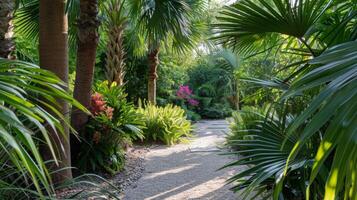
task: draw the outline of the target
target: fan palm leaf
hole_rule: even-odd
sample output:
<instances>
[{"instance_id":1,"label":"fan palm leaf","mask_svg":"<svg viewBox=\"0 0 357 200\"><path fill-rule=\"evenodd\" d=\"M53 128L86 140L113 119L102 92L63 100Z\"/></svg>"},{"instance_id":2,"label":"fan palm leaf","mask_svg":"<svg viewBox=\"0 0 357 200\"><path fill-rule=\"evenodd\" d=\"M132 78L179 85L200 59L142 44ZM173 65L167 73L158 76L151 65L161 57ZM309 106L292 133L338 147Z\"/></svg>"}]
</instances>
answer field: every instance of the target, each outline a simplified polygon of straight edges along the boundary
<instances>
[{"instance_id":1,"label":"fan palm leaf","mask_svg":"<svg viewBox=\"0 0 357 200\"><path fill-rule=\"evenodd\" d=\"M250 0L242 0L230 6L228 6L221 12L221 16L217 17L219 22L215 25L216 31L216 35L214 38L220 43L238 50L248 50L256 43L263 40L278 37L278 40L284 39L279 34L290 36L302 40L306 34L330 5L331 1L321 0L298 0L294 1L284 0L270 0L272 1L260 0L256 1Z\"/></svg>"},{"instance_id":2,"label":"fan palm leaf","mask_svg":"<svg viewBox=\"0 0 357 200\"><path fill-rule=\"evenodd\" d=\"M14 21L16 34L20 35L24 37L30 41L38 41L39 35L39 0L18 0L18 8L15 13ZM68 19L69 25L69 40L70 50L74 50L72 51L75 52L77 45L77 34L76 21L79 16L79 0L68 0L67 3L66 11L68 15L69 21Z\"/></svg>"},{"instance_id":3,"label":"fan palm leaf","mask_svg":"<svg viewBox=\"0 0 357 200\"><path fill-rule=\"evenodd\" d=\"M201 34L202 25L199 21L200 16L199 13L204 10L205 3L201 0L196 1L178 0L166 0L162 1L148 0L134 0L129 2L132 16L138 19L137 26L139 31L146 39L152 48L156 48L162 40L166 43L171 43L173 48L179 51L192 48L194 43L196 44Z\"/></svg>"},{"instance_id":4,"label":"fan palm leaf","mask_svg":"<svg viewBox=\"0 0 357 200\"><path fill-rule=\"evenodd\" d=\"M247 107L235 115L235 125L231 127L234 134L228 138L227 145L237 150L230 154L238 155L239 160L226 165L225 167L245 166L245 169L228 180L237 183L233 190L238 191L244 189L243 193L244 199L248 198L253 199L252 193L256 192L257 195L267 190L267 189L276 187L275 180L279 180L283 175L289 154L295 143L298 137L297 133L290 136L287 133L287 127L294 121L294 117L290 115L278 115L277 112L267 108L263 110L249 109ZM302 155L295 158L289 164L289 172L292 173L296 170L301 170L308 166L312 158L306 157ZM286 141L286 145L282 148L283 141ZM297 181L304 181L302 180L294 180Z\"/></svg>"}]
</instances>

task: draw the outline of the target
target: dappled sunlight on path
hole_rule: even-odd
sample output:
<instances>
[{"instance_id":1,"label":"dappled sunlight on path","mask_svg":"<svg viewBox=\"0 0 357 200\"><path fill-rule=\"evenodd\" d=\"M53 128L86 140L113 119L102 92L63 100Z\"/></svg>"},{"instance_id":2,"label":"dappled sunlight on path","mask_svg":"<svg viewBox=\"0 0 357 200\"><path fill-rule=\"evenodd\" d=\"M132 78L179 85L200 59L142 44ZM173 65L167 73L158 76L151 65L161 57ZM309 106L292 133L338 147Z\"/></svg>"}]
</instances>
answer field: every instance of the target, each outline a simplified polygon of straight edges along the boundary
<instances>
[{"instance_id":1,"label":"dappled sunlight on path","mask_svg":"<svg viewBox=\"0 0 357 200\"><path fill-rule=\"evenodd\" d=\"M202 121L196 124L195 132L195 136L189 144L181 144L170 147L160 146L152 149L146 156L145 171L142 178L131 188L125 191L125 200L161 200L165 199L176 200L196 199L219 200L229 200L237 199L234 193L229 190L232 185L225 185L225 181L238 171L230 169L216 171L230 160L227 156L218 155L219 153L218 147L223 144L225 134L228 130L228 124L223 120L213 120L211 121Z\"/></svg>"}]
</instances>

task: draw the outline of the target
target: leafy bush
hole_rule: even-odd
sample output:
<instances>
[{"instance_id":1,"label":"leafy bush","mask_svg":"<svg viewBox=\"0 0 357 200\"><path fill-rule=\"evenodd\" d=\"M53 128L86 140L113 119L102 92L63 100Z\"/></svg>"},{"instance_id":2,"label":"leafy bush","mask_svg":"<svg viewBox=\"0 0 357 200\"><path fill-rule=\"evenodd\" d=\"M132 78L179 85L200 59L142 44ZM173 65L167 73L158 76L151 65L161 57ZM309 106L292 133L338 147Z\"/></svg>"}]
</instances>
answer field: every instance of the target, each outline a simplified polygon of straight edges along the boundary
<instances>
[{"instance_id":1,"label":"leafy bush","mask_svg":"<svg viewBox=\"0 0 357 200\"><path fill-rule=\"evenodd\" d=\"M144 138L142 130L144 126L142 115L137 113L133 105L127 102L126 95L123 91L123 88L118 86L114 83L108 86L108 82L104 81L96 85L96 93L92 96L91 109L93 116L89 121L87 128L86 137L81 150L79 164L80 168L86 171L96 171L96 169L103 169L107 172L113 174L123 168L125 160L124 151L127 146L131 145L133 140L142 139Z\"/></svg>"},{"instance_id":2,"label":"leafy bush","mask_svg":"<svg viewBox=\"0 0 357 200\"><path fill-rule=\"evenodd\" d=\"M231 115L233 110L227 105L223 104L215 104L211 107L203 108L202 112L201 110L201 115L203 118L212 119L220 119L228 117L232 116Z\"/></svg>"},{"instance_id":3,"label":"leafy bush","mask_svg":"<svg viewBox=\"0 0 357 200\"><path fill-rule=\"evenodd\" d=\"M186 110L186 115L187 119L193 121L193 122L197 122L197 121L201 120L201 116L193 111L189 110Z\"/></svg>"},{"instance_id":4,"label":"leafy bush","mask_svg":"<svg viewBox=\"0 0 357 200\"><path fill-rule=\"evenodd\" d=\"M236 102L232 101L237 96L236 85L236 80L234 74L234 66L227 62L223 62L221 57L216 56L219 53L213 53L206 57L202 57L200 61L188 71L189 79L188 84L193 90L196 95L195 98L199 101L199 105L191 110L201 115L202 118L214 119L218 119L227 117L231 115L232 109L236 106Z\"/></svg>"},{"instance_id":5,"label":"leafy bush","mask_svg":"<svg viewBox=\"0 0 357 200\"><path fill-rule=\"evenodd\" d=\"M139 108L137 113L144 115L146 129L144 129L144 135L147 140L160 141L168 145L172 145L180 141L183 136L189 136L192 129L190 121L186 120L185 110L177 106L174 106L170 104L163 107L159 107L151 104L147 104L144 108Z\"/></svg>"}]
</instances>

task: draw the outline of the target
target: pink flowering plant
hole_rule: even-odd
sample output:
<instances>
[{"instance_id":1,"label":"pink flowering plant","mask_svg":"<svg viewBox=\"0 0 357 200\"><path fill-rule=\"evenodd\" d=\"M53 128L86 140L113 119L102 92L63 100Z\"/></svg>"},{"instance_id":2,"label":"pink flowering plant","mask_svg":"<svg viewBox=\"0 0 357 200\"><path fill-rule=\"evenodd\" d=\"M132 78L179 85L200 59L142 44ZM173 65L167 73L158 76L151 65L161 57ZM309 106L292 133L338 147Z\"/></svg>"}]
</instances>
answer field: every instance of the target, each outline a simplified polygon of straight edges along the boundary
<instances>
[{"instance_id":1,"label":"pink flowering plant","mask_svg":"<svg viewBox=\"0 0 357 200\"><path fill-rule=\"evenodd\" d=\"M176 93L178 99L180 99L186 102L190 105L195 107L199 105L199 101L193 98L193 93L189 86L181 85L183 86L180 86Z\"/></svg>"}]
</instances>

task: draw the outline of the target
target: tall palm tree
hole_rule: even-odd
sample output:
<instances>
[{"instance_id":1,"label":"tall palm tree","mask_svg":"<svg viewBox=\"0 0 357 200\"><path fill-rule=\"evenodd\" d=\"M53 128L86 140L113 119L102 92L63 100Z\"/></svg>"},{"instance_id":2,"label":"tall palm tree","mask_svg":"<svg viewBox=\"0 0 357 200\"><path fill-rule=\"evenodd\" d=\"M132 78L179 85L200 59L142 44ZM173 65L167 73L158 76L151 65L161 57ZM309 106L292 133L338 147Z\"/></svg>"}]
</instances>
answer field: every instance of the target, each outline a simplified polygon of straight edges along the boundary
<instances>
[{"instance_id":1,"label":"tall palm tree","mask_svg":"<svg viewBox=\"0 0 357 200\"><path fill-rule=\"evenodd\" d=\"M0 2L0 57L6 58L10 58L11 56L11 52L15 49L15 45L13 39L13 25L12 23L13 15L15 8L15 0L4 0Z\"/></svg>"},{"instance_id":2,"label":"tall palm tree","mask_svg":"<svg viewBox=\"0 0 357 200\"><path fill-rule=\"evenodd\" d=\"M64 0L40 0L39 27L40 27L39 42L40 66L42 68L50 71L57 75L65 84L68 84L68 30L67 17L65 13L66 1ZM65 120L62 120L63 129L64 134L57 134L58 130L49 128L49 132L54 143L57 148L57 153L59 164L50 166L54 170L62 169L53 174L52 178L55 183L61 183L72 178L71 165L69 137L69 128L67 123L69 110L67 102L58 99L58 111L64 115ZM52 160L52 156L47 146L42 146L42 152L44 160ZM52 110L48 110L49 112L53 112Z\"/></svg>"},{"instance_id":3,"label":"tall palm tree","mask_svg":"<svg viewBox=\"0 0 357 200\"><path fill-rule=\"evenodd\" d=\"M89 108L90 104L90 100L92 91L92 86L96 56L96 52L98 44L99 39L98 30L99 25L98 12L98 0L86 1L88 0L80 0L80 11L79 18L77 23L78 29L78 37L77 41L78 45L77 50L77 58L76 75L74 89L74 98L87 108ZM73 109L71 117L71 124L77 132L82 133L84 127L88 120L88 114L78 109ZM72 152L73 160L78 155L79 151L79 147L78 143L77 138L71 135Z\"/></svg>"},{"instance_id":4,"label":"tall palm tree","mask_svg":"<svg viewBox=\"0 0 357 200\"><path fill-rule=\"evenodd\" d=\"M148 47L148 65L149 69L148 80L148 100L155 105L156 101L156 81L158 77L157 72L157 68L159 64L159 57L160 49L164 48L163 43L164 43L171 48L176 49L182 52L183 51L193 47L200 37L200 31L197 31L198 25L196 23L198 18L198 14L203 10L205 2L200 0L195 1L185 0L165 0L161 1L149 0L135 0L130 1L132 14L138 19L138 29L145 37Z\"/></svg>"}]
</instances>

